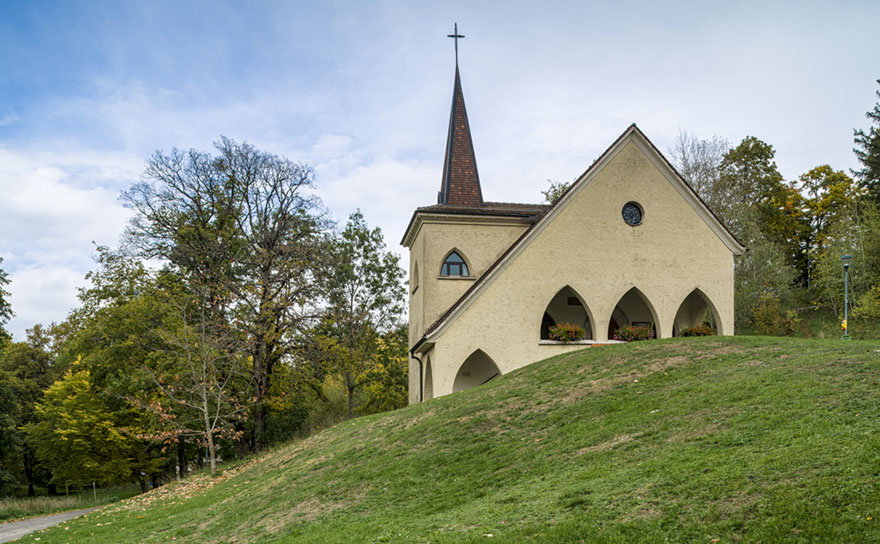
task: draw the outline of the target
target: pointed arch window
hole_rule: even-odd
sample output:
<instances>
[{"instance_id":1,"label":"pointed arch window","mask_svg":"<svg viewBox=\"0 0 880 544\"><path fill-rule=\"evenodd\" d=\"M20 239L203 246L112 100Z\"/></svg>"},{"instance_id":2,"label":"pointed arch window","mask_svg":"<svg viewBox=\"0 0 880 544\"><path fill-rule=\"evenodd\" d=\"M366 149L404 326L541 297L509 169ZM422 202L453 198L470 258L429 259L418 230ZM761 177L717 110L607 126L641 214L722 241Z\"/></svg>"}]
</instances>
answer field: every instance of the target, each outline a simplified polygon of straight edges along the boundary
<instances>
[{"instance_id":1,"label":"pointed arch window","mask_svg":"<svg viewBox=\"0 0 880 544\"><path fill-rule=\"evenodd\" d=\"M441 270L441 276L468 276L469 274L467 264L457 251L452 251L443 262Z\"/></svg>"}]
</instances>

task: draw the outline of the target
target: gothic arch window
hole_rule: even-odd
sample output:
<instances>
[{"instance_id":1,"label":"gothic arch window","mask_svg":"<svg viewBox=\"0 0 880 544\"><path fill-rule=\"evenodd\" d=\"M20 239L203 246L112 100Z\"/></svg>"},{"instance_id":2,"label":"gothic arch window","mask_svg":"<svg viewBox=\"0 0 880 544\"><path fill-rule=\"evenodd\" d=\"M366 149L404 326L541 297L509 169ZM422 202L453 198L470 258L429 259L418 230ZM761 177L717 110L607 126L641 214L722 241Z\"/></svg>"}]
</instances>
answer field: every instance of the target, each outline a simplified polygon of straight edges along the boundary
<instances>
[{"instance_id":1,"label":"gothic arch window","mask_svg":"<svg viewBox=\"0 0 880 544\"><path fill-rule=\"evenodd\" d=\"M616 305L609 321L608 334L608 339L614 339L614 335L617 330L627 325L647 327L654 330L655 338L660 338L661 333L655 310L649 299L638 289L633 287L622 296Z\"/></svg>"},{"instance_id":2,"label":"gothic arch window","mask_svg":"<svg viewBox=\"0 0 880 544\"><path fill-rule=\"evenodd\" d=\"M540 340L550 340L549 328L562 323L569 323L582 327L585 332L585 339L594 339L589 311L580 295L570 286L565 286L552 298L545 309L542 319L540 331Z\"/></svg>"},{"instance_id":3,"label":"gothic arch window","mask_svg":"<svg viewBox=\"0 0 880 544\"><path fill-rule=\"evenodd\" d=\"M441 276L448 277L453 277L458 276L465 277L469 276L469 272L467 264L457 250L453 250L448 254L443 263L441 269Z\"/></svg>"}]
</instances>

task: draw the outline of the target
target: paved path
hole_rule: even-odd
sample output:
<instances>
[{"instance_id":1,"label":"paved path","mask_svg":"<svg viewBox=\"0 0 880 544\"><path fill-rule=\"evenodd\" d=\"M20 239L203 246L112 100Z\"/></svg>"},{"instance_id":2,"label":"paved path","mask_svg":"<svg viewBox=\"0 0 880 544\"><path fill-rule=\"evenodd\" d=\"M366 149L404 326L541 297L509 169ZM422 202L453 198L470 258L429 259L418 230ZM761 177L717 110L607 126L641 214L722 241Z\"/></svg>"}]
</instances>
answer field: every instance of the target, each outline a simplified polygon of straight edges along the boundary
<instances>
[{"instance_id":1,"label":"paved path","mask_svg":"<svg viewBox=\"0 0 880 544\"><path fill-rule=\"evenodd\" d=\"M18 539L32 532L54 526L63 522L93 511L98 508L89 508L80 510L65 512L57 514L26 519L24 520L0 524L0 543L10 542Z\"/></svg>"}]
</instances>

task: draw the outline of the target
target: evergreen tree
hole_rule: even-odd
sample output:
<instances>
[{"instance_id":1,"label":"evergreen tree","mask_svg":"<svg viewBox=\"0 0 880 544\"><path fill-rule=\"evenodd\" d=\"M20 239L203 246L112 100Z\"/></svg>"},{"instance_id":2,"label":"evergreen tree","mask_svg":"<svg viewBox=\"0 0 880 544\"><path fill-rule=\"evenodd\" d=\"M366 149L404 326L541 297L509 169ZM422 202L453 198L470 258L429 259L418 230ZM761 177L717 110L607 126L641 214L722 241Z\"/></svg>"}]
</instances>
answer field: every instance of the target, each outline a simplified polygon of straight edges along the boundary
<instances>
[{"instance_id":1,"label":"evergreen tree","mask_svg":"<svg viewBox=\"0 0 880 544\"><path fill-rule=\"evenodd\" d=\"M867 130L859 129L854 131L855 146L854 151L863 168L854 172L862 186L867 192L869 198L876 202L880 203L880 101L877 102L872 111L866 112L866 117L871 120L872 125ZM880 90L874 92L880 99ZM880 80L876 81L880 84Z\"/></svg>"}]
</instances>

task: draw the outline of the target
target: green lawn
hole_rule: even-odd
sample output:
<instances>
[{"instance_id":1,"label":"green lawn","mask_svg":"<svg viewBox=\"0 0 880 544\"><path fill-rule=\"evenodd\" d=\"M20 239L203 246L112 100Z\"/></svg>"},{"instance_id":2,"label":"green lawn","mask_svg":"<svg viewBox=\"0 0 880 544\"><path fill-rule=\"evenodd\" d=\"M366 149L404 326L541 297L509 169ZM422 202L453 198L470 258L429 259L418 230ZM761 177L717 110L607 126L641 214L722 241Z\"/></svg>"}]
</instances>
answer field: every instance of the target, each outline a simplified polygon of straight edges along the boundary
<instances>
[{"instance_id":1,"label":"green lawn","mask_svg":"<svg viewBox=\"0 0 880 544\"><path fill-rule=\"evenodd\" d=\"M156 542L487 542L559 542L614 543L713 542L877 542L880 537L880 434L880 342L748 337L726 338L708 337L654 341L584 350L531 365L479 388L398 411L354 420L226 470L220 477L197 476L103 509L84 518L28 537L23 542L151 543Z\"/></svg>"}]
</instances>

